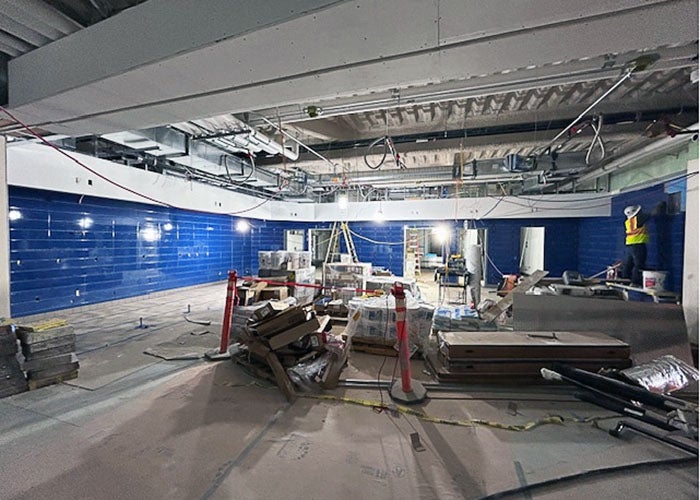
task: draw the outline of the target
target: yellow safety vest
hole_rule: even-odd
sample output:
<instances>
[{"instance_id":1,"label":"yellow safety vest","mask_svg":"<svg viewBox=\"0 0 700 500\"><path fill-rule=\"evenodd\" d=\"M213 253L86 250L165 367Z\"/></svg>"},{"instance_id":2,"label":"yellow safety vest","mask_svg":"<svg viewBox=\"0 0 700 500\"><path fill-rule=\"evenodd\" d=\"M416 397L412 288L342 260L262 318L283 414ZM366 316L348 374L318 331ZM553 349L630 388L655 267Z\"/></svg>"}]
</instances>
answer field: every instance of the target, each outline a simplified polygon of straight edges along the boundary
<instances>
[{"instance_id":1,"label":"yellow safety vest","mask_svg":"<svg viewBox=\"0 0 700 500\"><path fill-rule=\"evenodd\" d=\"M625 221L626 235L626 239L625 241L626 245L630 245L648 243L650 239L647 230L645 226L639 227L637 225L637 216L633 217Z\"/></svg>"}]
</instances>

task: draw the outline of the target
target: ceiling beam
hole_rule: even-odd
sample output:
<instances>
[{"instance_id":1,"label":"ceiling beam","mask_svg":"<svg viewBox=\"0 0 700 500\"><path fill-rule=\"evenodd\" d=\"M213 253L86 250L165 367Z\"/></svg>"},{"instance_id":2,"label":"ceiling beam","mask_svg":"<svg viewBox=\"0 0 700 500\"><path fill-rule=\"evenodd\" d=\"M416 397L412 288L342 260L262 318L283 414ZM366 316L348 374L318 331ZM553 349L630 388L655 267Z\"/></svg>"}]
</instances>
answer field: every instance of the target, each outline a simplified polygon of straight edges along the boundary
<instances>
[{"instance_id":1,"label":"ceiling beam","mask_svg":"<svg viewBox=\"0 0 700 500\"><path fill-rule=\"evenodd\" d=\"M9 67L10 107L33 124L63 134L98 133L141 128L220 114L398 89L469 78L476 82L484 75L507 74L506 81L516 81L527 68L551 67L563 75L570 72L569 62L662 46L683 44L697 40L697 5L695 1L591 0L584 3L574 0L471 1L441 0L439 15L436 2L420 0L349 1L311 0L244 0L235 3L225 0L199 0L196 6L189 0L151 0L81 31L12 60ZM386 30L387 26L412 25L412 30ZM589 64L584 70L592 71L601 67Z\"/></svg>"}]
</instances>

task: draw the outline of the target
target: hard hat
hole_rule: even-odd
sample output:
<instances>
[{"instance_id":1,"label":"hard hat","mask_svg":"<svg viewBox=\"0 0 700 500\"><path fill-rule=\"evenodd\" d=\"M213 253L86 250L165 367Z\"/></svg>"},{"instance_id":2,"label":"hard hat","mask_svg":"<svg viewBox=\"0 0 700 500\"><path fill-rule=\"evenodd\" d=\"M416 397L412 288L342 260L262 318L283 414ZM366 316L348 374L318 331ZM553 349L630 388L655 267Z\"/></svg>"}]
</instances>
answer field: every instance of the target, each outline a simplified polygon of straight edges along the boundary
<instances>
[{"instance_id":1,"label":"hard hat","mask_svg":"<svg viewBox=\"0 0 700 500\"><path fill-rule=\"evenodd\" d=\"M625 208L624 211L625 216L629 219L637 215L641 209L641 205L632 205Z\"/></svg>"}]
</instances>

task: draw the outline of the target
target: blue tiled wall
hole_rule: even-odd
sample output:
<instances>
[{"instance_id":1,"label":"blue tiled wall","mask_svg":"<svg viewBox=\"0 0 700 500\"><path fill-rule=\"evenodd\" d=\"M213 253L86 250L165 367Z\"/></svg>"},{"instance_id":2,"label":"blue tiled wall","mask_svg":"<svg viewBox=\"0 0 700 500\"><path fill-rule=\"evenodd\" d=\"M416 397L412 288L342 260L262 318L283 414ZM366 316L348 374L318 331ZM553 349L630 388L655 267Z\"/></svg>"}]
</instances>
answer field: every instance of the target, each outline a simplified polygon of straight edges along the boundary
<instances>
[{"instance_id":1,"label":"blue tiled wall","mask_svg":"<svg viewBox=\"0 0 700 500\"><path fill-rule=\"evenodd\" d=\"M667 199L663 183L646 189L616 196L612 203L612 215L606 218L584 219L579 223L579 253L580 271L585 275L590 275L600 271L616 261L624 259L626 253L624 241L624 208L629 205L639 204L647 211L652 210L656 204ZM679 292L682 287L682 277L685 212L675 215L662 214L646 223L652 241L647 245L648 254L647 268L651 270L665 270L669 272L666 284L668 290Z\"/></svg>"},{"instance_id":2,"label":"blue tiled wall","mask_svg":"<svg viewBox=\"0 0 700 500\"><path fill-rule=\"evenodd\" d=\"M10 187L10 209L21 212L22 218L10 221L11 281L12 315L19 316L144 294L149 292L225 279L227 269L236 269L242 274L256 273L258 265L257 251L283 249L286 229L330 228L330 224L319 223L252 221L250 234L235 232L236 219L134 203ZM624 256L624 206L638 203L649 209L666 197L662 184L642 191L618 196L613 201L613 216L601 218L490 220L477 222L476 227L488 228L488 254L502 273L517 273L520 248L520 228L526 226L545 226L545 267L554 277L569 269L591 275ZM684 213L648 223L653 243L649 245L649 268L667 269L670 273L667 288L677 291L682 287ZM360 260L384 267L399 275L403 274L403 245L375 244L355 236L354 240ZM402 241L405 223L354 222L349 225L355 233L372 240L396 243ZM445 221L453 230L452 242L457 241L456 232L463 227L463 221ZM501 275L489 265L489 283L497 283ZM410 226L425 227L437 225L437 221L412 221ZM91 219L90 227L79 227L79 220Z\"/></svg>"},{"instance_id":3,"label":"blue tiled wall","mask_svg":"<svg viewBox=\"0 0 700 500\"><path fill-rule=\"evenodd\" d=\"M44 191L10 187L10 210L20 212L21 218L10 221L11 308L14 317L149 293L155 291L225 279L228 269L242 266L249 238L233 231L236 219L226 216L209 215L148 205Z\"/></svg>"}]
</instances>

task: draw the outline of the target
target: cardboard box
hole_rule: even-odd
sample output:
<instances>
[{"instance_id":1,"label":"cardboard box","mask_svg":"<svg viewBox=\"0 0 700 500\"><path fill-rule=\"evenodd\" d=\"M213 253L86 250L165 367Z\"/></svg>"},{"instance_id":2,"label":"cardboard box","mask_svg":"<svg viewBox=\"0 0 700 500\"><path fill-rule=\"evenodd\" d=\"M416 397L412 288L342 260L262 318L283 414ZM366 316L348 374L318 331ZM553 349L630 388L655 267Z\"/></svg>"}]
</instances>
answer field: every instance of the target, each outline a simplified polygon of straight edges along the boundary
<instances>
[{"instance_id":1,"label":"cardboard box","mask_svg":"<svg viewBox=\"0 0 700 500\"><path fill-rule=\"evenodd\" d=\"M262 300L272 300L270 299L283 300L288 297L288 291L287 287L281 286L275 286L273 287L267 287L261 290L259 299Z\"/></svg>"},{"instance_id":2,"label":"cardboard box","mask_svg":"<svg viewBox=\"0 0 700 500\"><path fill-rule=\"evenodd\" d=\"M255 322L258 322L267 319L271 318L284 311L290 307L288 303L276 301L271 301L263 306L255 310L251 316Z\"/></svg>"},{"instance_id":3,"label":"cardboard box","mask_svg":"<svg viewBox=\"0 0 700 500\"><path fill-rule=\"evenodd\" d=\"M249 324L249 329L252 329L258 336L269 336L281 331L286 330L306 321L307 317L306 311L298 307L290 308L277 314L277 315L267 320L261 322Z\"/></svg>"},{"instance_id":4,"label":"cardboard box","mask_svg":"<svg viewBox=\"0 0 700 500\"><path fill-rule=\"evenodd\" d=\"M314 315L311 319L279 333L269 338L269 343L270 347L273 351L297 341L301 339L305 336L316 332L321 326L317 318Z\"/></svg>"}]
</instances>

